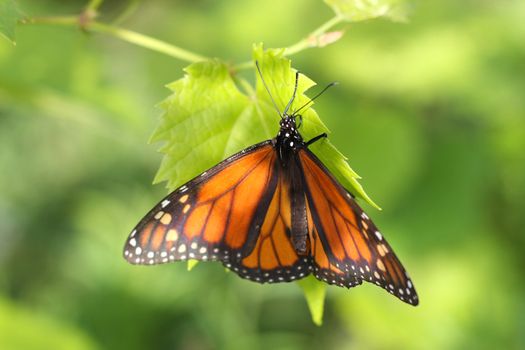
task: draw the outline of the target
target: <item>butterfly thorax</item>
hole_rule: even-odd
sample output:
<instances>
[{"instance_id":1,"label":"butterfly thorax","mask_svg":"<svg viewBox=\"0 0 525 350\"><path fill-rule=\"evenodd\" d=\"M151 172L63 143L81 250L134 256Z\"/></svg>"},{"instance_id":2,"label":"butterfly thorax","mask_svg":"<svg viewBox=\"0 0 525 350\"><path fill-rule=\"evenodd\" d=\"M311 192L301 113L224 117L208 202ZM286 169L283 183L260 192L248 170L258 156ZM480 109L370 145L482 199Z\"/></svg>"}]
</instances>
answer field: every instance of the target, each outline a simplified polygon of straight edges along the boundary
<instances>
[{"instance_id":1,"label":"butterfly thorax","mask_svg":"<svg viewBox=\"0 0 525 350\"><path fill-rule=\"evenodd\" d=\"M303 139L298 130L298 126L296 124L296 119L297 115L289 115L285 114L280 122L280 128L279 132L277 136L274 140L274 146L278 151L279 157L283 166L286 166L288 158L294 154L296 150L304 145Z\"/></svg>"}]
</instances>

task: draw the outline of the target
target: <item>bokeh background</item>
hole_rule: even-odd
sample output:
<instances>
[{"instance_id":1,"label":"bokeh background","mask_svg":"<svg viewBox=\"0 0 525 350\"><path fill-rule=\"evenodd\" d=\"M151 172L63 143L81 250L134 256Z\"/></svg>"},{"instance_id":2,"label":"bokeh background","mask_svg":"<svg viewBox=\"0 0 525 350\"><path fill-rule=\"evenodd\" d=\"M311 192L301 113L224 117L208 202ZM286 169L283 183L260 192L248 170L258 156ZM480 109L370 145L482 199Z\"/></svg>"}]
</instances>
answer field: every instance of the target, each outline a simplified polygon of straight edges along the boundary
<instances>
[{"instance_id":1,"label":"bokeh background","mask_svg":"<svg viewBox=\"0 0 525 350\"><path fill-rule=\"evenodd\" d=\"M321 84L336 80L342 83L319 100L315 108L333 133L330 139L349 159L368 193L385 210L381 212L365 205L411 273L422 303L414 309L370 284L350 290L329 287L323 327L314 326L300 288L295 284L261 286L225 273L220 264L202 263L189 273L183 263L150 268L130 266L120 257L124 239L140 217L167 192L162 185L150 185L162 157L147 142L161 112L153 106L169 94L164 85L182 76L183 62L101 35L86 34L72 27L26 26L17 28L17 46L0 39L0 349L9 349L371 349L525 349L525 58L525 2L517 0L496 1L415 0L409 22L404 24L375 20L346 26L346 37L332 46L303 52L293 57L293 65ZM123 25L203 54L239 63L250 58L252 42L264 42L267 48L293 44L333 15L322 1L142 1ZM25 12L32 15L78 14L85 1L20 1ZM111 20L127 6L125 0L104 3L101 20Z\"/></svg>"}]
</instances>

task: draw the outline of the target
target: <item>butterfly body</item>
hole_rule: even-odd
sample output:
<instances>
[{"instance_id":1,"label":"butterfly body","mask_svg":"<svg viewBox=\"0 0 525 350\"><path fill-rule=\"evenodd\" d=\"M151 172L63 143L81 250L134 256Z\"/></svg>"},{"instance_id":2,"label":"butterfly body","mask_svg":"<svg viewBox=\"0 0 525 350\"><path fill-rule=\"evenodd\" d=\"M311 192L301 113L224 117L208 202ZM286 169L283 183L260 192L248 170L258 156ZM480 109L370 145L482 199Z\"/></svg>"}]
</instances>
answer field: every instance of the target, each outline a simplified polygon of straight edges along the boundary
<instances>
[{"instance_id":1,"label":"butterfly body","mask_svg":"<svg viewBox=\"0 0 525 350\"><path fill-rule=\"evenodd\" d=\"M307 254L307 237L308 231L306 201L304 189L304 181L298 158L298 151L306 146L296 124L296 116L292 116L284 114L280 122L280 129L277 135L272 141L279 157L279 164L289 191L291 207L291 229L290 236L297 254L302 255Z\"/></svg>"},{"instance_id":2,"label":"butterfly body","mask_svg":"<svg viewBox=\"0 0 525 350\"><path fill-rule=\"evenodd\" d=\"M190 259L218 261L241 277L260 283L289 282L303 278L310 274L327 283L350 288L366 281L377 284L407 303L417 306L418 296L407 273L380 232L356 202L354 198L335 178L307 146L325 137L325 133L305 142L300 134L296 121L300 114L286 114L292 98L281 117L279 132L275 138L252 146L228 158L175 190L157 204L139 223L131 233L124 248L124 256L130 263L150 265Z\"/></svg>"}]
</instances>

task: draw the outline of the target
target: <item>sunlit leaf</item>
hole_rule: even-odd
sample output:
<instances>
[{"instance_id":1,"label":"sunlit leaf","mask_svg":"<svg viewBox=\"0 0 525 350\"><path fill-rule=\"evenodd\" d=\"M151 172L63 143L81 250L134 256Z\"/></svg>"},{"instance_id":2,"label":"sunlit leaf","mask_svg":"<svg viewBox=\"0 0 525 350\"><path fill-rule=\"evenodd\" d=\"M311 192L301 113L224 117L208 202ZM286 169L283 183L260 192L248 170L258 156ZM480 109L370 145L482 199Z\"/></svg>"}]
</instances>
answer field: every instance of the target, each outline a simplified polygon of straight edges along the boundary
<instances>
[{"instance_id":1,"label":"sunlit leaf","mask_svg":"<svg viewBox=\"0 0 525 350\"><path fill-rule=\"evenodd\" d=\"M407 16L408 8L406 0L324 0L334 11L338 15L342 16L345 20L353 22L365 20L380 17L387 17L393 20L400 21L404 20Z\"/></svg>"},{"instance_id":2,"label":"sunlit leaf","mask_svg":"<svg viewBox=\"0 0 525 350\"><path fill-rule=\"evenodd\" d=\"M239 128L239 122L252 115L253 104L248 97L240 92L231 77L225 64L216 60L192 64L185 69L186 73L185 77L167 85L174 93L159 105L164 111L160 124L152 136L152 142L165 141L164 146L159 150L166 155L156 176L155 182L168 181L168 187L172 189L180 185L223 159L227 156L245 146L240 137L249 125Z\"/></svg>"},{"instance_id":3,"label":"sunlit leaf","mask_svg":"<svg viewBox=\"0 0 525 350\"><path fill-rule=\"evenodd\" d=\"M187 262L187 270L190 271L198 264L198 260L193 259L189 259Z\"/></svg>"},{"instance_id":4,"label":"sunlit leaf","mask_svg":"<svg viewBox=\"0 0 525 350\"><path fill-rule=\"evenodd\" d=\"M17 22L24 18L24 16L18 5L17 1L13 0L0 0L0 34L6 38L14 44L15 44L15 29Z\"/></svg>"},{"instance_id":5,"label":"sunlit leaf","mask_svg":"<svg viewBox=\"0 0 525 350\"><path fill-rule=\"evenodd\" d=\"M324 303L326 291L326 284L318 280L314 276L309 276L297 282L302 289L304 293L310 312L313 321L316 325L321 326L323 317L324 309Z\"/></svg>"},{"instance_id":6,"label":"sunlit leaf","mask_svg":"<svg viewBox=\"0 0 525 350\"><path fill-rule=\"evenodd\" d=\"M165 155L154 182L168 181L168 189L173 189L234 153L255 143L274 137L277 133L279 116L272 105L268 94L258 76L255 90L248 95L240 91L229 72L227 65L217 60L194 63L185 69L187 75L167 86L174 92L160 105L164 112L160 123L152 137L153 142L164 141L160 151ZM291 61L282 56L282 50L269 50L263 51L262 46L255 46L253 58L259 62L265 79L278 106L282 111L290 98L293 90L295 71L291 67ZM377 207L366 194L357 181L359 177L349 166L344 156L326 139L311 146L312 151L317 154L320 158L341 182L355 194ZM329 132L315 111L311 108L304 112L303 119L302 136L307 140L325 132ZM299 80L298 93L294 107L298 108L310 99L303 93L315 83L302 73Z\"/></svg>"}]
</instances>

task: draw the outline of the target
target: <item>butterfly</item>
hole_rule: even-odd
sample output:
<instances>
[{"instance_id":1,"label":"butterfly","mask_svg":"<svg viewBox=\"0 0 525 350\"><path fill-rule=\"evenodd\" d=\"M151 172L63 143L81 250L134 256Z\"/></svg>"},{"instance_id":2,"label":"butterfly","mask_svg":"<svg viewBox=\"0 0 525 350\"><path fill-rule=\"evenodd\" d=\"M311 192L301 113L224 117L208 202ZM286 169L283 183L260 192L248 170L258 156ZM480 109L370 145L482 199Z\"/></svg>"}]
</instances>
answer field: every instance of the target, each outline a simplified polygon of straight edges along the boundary
<instances>
[{"instance_id":1,"label":"butterfly","mask_svg":"<svg viewBox=\"0 0 525 350\"><path fill-rule=\"evenodd\" d=\"M296 95L299 76L296 72L294 93L281 114L270 93L270 97L281 118L279 132L275 138L258 143L229 157L172 192L151 209L132 231L124 246L124 259L133 264L151 265L193 259L204 261L220 261L227 268L243 278L262 283L293 282L312 274L318 279L332 285L351 288L365 281L378 285L405 302L415 306L419 301L411 279L388 243L372 221L357 203L353 195L345 189L308 147L328 135L322 134L305 142L298 129L302 120L299 112L327 89L330 85L295 112L288 114ZM256 64L264 86L269 91L258 64Z\"/></svg>"}]
</instances>

